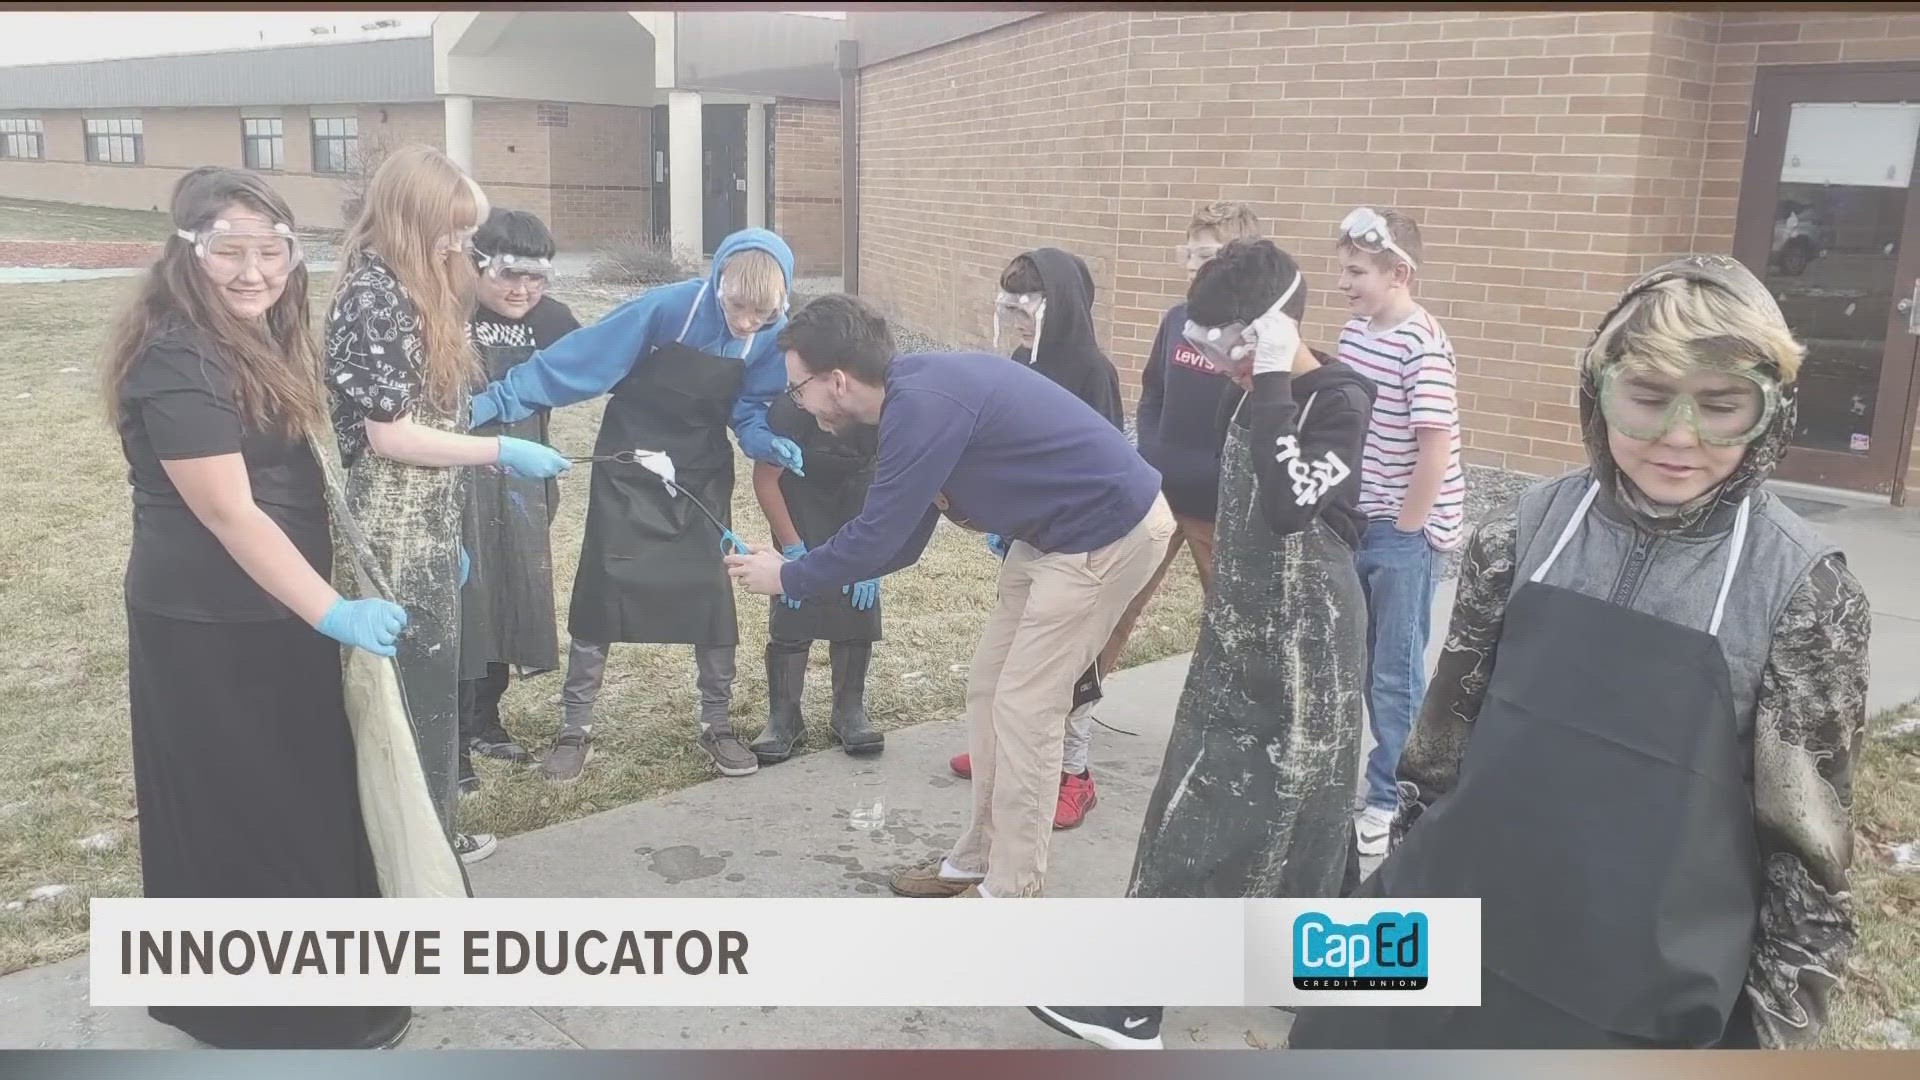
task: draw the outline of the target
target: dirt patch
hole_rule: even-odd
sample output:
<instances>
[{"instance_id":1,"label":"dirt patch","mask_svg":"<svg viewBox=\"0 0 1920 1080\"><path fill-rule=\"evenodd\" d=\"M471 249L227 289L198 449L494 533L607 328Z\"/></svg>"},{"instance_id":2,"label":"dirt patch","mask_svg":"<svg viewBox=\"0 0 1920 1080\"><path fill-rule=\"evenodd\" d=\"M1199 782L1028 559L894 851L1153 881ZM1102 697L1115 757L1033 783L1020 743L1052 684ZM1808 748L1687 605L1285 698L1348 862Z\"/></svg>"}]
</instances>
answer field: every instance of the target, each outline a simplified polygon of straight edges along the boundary
<instances>
[{"instance_id":1,"label":"dirt patch","mask_svg":"<svg viewBox=\"0 0 1920 1080\"><path fill-rule=\"evenodd\" d=\"M157 258L162 248L159 244L135 242L18 240L0 240L0 266L14 267L104 269L148 266Z\"/></svg>"}]
</instances>

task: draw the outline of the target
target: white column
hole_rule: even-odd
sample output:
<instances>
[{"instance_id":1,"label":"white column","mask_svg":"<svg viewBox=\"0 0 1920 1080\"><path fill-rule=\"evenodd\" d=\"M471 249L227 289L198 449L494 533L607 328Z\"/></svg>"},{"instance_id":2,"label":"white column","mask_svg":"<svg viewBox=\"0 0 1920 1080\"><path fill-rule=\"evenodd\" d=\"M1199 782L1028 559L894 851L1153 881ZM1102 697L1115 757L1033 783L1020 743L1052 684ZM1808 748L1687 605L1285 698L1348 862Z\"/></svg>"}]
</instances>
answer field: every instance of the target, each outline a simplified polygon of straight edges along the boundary
<instances>
[{"instance_id":1,"label":"white column","mask_svg":"<svg viewBox=\"0 0 1920 1080\"><path fill-rule=\"evenodd\" d=\"M687 252L696 257L704 253L703 214L703 113L700 95L696 92L675 90L668 94L669 123L670 234L672 246L676 252Z\"/></svg>"},{"instance_id":2,"label":"white column","mask_svg":"<svg viewBox=\"0 0 1920 1080\"><path fill-rule=\"evenodd\" d=\"M446 145L448 156L459 166L471 174L473 159L473 99L465 96L448 96L444 101Z\"/></svg>"},{"instance_id":3,"label":"white column","mask_svg":"<svg viewBox=\"0 0 1920 1080\"><path fill-rule=\"evenodd\" d=\"M767 221L767 121L766 106L758 101L748 104L746 162L747 175L746 206L746 223L749 228L771 228L771 223Z\"/></svg>"}]
</instances>

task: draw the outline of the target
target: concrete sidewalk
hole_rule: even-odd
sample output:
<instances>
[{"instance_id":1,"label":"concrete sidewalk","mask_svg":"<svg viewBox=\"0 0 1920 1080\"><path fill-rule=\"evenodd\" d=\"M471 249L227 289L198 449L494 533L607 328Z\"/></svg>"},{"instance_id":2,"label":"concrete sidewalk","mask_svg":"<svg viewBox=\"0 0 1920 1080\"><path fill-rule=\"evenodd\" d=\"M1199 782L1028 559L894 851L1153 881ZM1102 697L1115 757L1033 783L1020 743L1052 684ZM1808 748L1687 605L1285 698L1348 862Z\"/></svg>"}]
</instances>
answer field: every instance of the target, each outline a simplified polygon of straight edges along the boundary
<instances>
[{"instance_id":1,"label":"concrete sidewalk","mask_svg":"<svg viewBox=\"0 0 1920 1080\"><path fill-rule=\"evenodd\" d=\"M945 766L966 741L958 718L889 733L886 754L863 762L829 749L735 780L717 780L667 796L502 841L497 855L471 868L475 891L484 896L822 896L893 901L885 885L890 870L940 853L966 823L969 787ZM520 1009L423 1009L408 1048L557 1047L616 1048L1059 1048L1084 1046L1044 1028L1021 1009ZM1119 673L1110 680L1102 720L1132 735L1097 728L1093 753L1100 803L1078 830L1055 834L1048 892L1056 896L1115 896L1122 892L1182 686L1187 658L1182 656ZM1875 608L1871 708L1882 711L1920 696L1920 512L1809 501L1795 495L1792 502L1844 547ZM96 1009L87 1004L85 957L0 978L0 1048L186 1048L192 1041L130 1009ZM1166 1017L1168 1046L1242 1048L1280 1045L1289 1017L1275 1010L1173 1010ZM884 828L866 833L849 828L849 810L879 800L887 808ZM1454 591L1450 580L1436 599L1432 655L1441 649ZM1047 963L1069 963L1081 949L1124 947L1124 943L1068 941ZM809 709L825 707L824 686L809 687Z\"/></svg>"}]
</instances>

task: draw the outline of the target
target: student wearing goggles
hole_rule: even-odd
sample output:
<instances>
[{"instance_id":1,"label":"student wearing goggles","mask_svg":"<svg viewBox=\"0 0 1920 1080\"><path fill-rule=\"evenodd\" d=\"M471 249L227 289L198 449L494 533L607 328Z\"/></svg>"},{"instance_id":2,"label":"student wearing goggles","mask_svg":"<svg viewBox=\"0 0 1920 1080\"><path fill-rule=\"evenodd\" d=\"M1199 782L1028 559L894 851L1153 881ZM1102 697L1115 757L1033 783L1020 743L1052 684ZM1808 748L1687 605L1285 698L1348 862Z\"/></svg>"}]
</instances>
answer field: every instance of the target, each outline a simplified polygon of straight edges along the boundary
<instances>
[{"instance_id":1,"label":"student wearing goggles","mask_svg":"<svg viewBox=\"0 0 1920 1080\"><path fill-rule=\"evenodd\" d=\"M1483 896L1482 995L1473 1009L1349 1008L1301 1010L1288 1037L1290 1049L1778 1048L1818 1043L1857 933L1847 882L1857 845L1848 798L1865 723L1872 608L1840 549L1765 488L1795 429L1794 386L1804 355L1767 287L1733 258L1692 255L1658 268L1629 287L1581 357L1580 415L1588 468L1540 482L1477 526L1461 557L1458 596L1426 706L1399 760L1392 850L1353 895L1383 903L1442 894Z\"/></svg>"},{"instance_id":2,"label":"student wearing goggles","mask_svg":"<svg viewBox=\"0 0 1920 1080\"><path fill-rule=\"evenodd\" d=\"M286 223L237 217L234 221L221 217L200 230L177 229L175 235L193 245L194 255L211 279L224 283L254 273L269 281L280 281L304 260L297 237Z\"/></svg>"}]
</instances>

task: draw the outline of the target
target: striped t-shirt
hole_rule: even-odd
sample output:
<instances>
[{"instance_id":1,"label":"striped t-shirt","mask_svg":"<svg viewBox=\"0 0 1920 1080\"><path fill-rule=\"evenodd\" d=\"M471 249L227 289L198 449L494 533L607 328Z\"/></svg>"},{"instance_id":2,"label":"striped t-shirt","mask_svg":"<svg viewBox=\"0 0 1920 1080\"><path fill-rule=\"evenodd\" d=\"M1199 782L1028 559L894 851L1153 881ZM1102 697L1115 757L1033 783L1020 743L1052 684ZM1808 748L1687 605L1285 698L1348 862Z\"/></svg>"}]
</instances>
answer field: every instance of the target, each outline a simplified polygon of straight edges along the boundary
<instances>
[{"instance_id":1,"label":"striped t-shirt","mask_svg":"<svg viewBox=\"0 0 1920 1080\"><path fill-rule=\"evenodd\" d=\"M1440 551L1454 550L1463 538L1465 483L1462 461L1455 358L1452 347L1435 318L1419 307L1398 326L1372 333L1367 319L1351 319L1341 331L1339 358L1377 384L1377 393L1365 445L1359 510L1371 520L1395 520L1404 505L1419 456L1415 428L1440 428L1450 432L1449 462L1426 529L1429 542Z\"/></svg>"}]
</instances>

